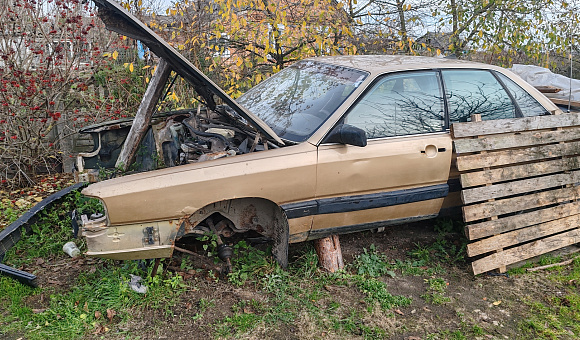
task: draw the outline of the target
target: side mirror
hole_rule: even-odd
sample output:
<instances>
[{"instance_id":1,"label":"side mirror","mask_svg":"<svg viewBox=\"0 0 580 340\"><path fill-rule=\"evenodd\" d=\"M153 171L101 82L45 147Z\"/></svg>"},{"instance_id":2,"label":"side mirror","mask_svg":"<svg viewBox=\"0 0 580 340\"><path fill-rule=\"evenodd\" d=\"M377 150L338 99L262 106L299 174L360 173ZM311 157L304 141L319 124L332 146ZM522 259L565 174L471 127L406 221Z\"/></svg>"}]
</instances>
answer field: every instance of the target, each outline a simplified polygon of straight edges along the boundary
<instances>
[{"instance_id":1,"label":"side mirror","mask_svg":"<svg viewBox=\"0 0 580 340\"><path fill-rule=\"evenodd\" d=\"M326 138L324 142L329 143L337 143L356 146L363 147L367 145L367 141L366 132L359 128L346 124L340 124L334 128Z\"/></svg>"}]
</instances>

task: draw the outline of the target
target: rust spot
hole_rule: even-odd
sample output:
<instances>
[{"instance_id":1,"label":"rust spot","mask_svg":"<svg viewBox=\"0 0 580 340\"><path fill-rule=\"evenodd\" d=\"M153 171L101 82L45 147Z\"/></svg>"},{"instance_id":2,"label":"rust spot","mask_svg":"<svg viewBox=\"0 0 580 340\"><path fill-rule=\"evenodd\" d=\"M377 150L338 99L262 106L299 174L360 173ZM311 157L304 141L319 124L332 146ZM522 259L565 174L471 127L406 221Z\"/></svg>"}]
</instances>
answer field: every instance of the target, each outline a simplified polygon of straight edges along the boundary
<instances>
[{"instance_id":1,"label":"rust spot","mask_svg":"<svg viewBox=\"0 0 580 340\"><path fill-rule=\"evenodd\" d=\"M250 204L242 209L239 220L242 228L246 229L250 229L251 228L256 224L257 220L257 211L254 205Z\"/></svg>"}]
</instances>

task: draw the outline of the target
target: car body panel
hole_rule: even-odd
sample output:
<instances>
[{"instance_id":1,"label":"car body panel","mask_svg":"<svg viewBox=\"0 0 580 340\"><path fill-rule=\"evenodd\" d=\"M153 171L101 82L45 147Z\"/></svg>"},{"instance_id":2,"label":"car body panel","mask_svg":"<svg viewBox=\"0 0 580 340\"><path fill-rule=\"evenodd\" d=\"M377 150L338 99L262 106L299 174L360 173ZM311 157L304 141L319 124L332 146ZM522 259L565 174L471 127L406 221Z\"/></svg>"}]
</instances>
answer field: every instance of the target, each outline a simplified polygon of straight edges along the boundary
<instances>
[{"instance_id":1,"label":"car body panel","mask_svg":"<svg viewBox=\"0 0 580 340\"><path fill-rule=\"evenodd\" d=\"M360 197L359 201L351 201L355 204L361 204L363 194L376 193L367 200L375 202L383 198L383 204L389 204L393 192L401 192L395 195L404 201L409 189L431 187L447 184L451 160L452 148L450 135L446 133L438 133L424 135L374 139L369 141L367 146L363 148L341 145L321 145L319 149L317 173L317 198L354 196ZM409 215L401 215L399 210L394 216L383 215L383 220L433 215L437 213L441 207L433 204L416 194L411 200L420 200L426 204L415 204ZM335 226L365 223L373 220L352 220L356 214L346 211L335 215L332 220ZM327 228L329 216L323 215L315 215L313 229ZM442 198L447 195L447 190L437 195L431 197ZM442 199L436 201L442 204ZM340 217L343 221L339 222Z\"/></svg>"},{"instance_id":2,"label":"car body panel","mask_svg":"<svg viewBox=\"0 0 580 340\"><path fill-rule=\"evenodd\" d=\"M279 205L296 201L303 201L314 197L315 190L317 151L316 147L305 142L294 146L225 158L117 178L93 184L82 191L84 195L101 198L106 205L111 225L127 224L144 221L150 222L177 219L190 215L208 204L225 200L248 197L259 197L272 201Z\"/></svg>"}]
</instances>

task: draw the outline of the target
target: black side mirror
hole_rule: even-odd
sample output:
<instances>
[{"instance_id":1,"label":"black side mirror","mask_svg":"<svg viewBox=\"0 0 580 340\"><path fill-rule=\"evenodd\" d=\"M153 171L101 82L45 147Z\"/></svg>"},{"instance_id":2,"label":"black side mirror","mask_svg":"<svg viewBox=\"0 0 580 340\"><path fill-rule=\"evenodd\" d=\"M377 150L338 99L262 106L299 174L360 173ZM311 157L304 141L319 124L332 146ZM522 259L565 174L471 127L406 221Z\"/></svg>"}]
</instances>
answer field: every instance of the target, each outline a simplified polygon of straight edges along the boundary
<instances>
[{"instance_id":1,"label":"black side mirror","mask_svg":"<svg viewBox=\"0 0 580 340\"><path fill-rule=\"evenodd\" d=\"M363 147L367 145L367 139L365 131L359 128L346 124L339 124L329 134L324 141L326 143L337 143Z\"/></svg>"}]
</instances>

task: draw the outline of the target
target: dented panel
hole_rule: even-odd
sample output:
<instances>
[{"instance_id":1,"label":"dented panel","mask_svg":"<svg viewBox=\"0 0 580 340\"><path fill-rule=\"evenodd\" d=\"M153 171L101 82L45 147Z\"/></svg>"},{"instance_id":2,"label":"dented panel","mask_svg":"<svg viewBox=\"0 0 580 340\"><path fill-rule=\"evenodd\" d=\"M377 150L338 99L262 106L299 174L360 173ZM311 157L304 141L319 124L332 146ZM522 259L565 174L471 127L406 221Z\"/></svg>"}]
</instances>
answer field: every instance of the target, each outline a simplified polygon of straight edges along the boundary
<instances>
[{"instance_id":1,"label":"dented panel","mask_svg":"<svg viewBox=\"0 0 580 340\"><path fill-rule=\"evenodd\" d=\"M81 229L82 234L86 239L88 251L85 255L116 259L139 259L171 257L173 249L173 244L179 228L178 221L174 220L158 222L133 224L108 227L106 225L106 220L101 219L99 220L90 220L84 223Z\"/></svg>"}]
</instances>

